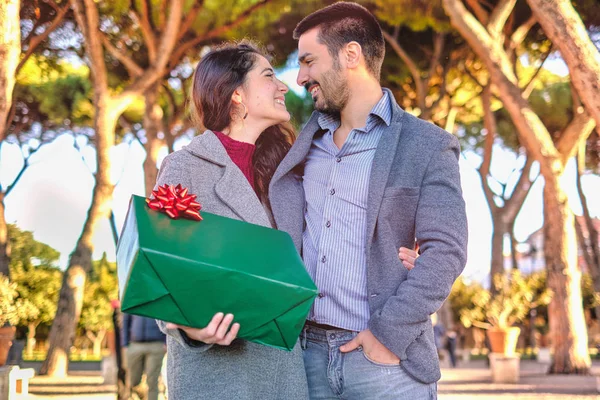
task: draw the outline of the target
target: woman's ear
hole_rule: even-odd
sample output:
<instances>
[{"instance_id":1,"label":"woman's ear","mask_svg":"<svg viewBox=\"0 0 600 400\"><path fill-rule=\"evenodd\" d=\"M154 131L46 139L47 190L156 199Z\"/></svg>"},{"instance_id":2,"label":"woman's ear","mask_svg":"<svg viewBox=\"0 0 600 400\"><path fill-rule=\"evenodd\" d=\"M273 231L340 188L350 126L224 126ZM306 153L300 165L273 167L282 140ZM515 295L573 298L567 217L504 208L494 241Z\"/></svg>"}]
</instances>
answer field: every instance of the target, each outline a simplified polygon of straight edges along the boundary
<instances>
[{"instance_id":1,"label":"woman's ear","mask_svg":"<svg viewBox=\"0 0 600 400\"><path fill-rule=\"evenodd\" d=\"M234 104L238 105L242 103L243 103L243 93L241 87L240 87L233 92L232 96L232 100Z\"/></svg>"}]
</instances>

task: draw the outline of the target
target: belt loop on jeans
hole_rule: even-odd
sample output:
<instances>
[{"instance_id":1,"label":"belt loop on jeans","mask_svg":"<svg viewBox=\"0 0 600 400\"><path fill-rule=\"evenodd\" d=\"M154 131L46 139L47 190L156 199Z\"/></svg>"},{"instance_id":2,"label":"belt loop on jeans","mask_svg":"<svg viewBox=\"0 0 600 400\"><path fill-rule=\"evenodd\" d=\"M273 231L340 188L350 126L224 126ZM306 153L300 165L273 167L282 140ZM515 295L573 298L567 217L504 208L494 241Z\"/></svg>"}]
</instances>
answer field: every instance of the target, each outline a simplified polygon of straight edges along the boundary
<instances>
[{"instance_id":1,"label":"belt loop on jeans","mask_svg":"<svg viewBox=\"0 0 600 400\"><path fill-rule=\"evenodd\" d=\"M301 347L304 351L306 349L307 345L307 337L306 328L303 328L302 333L301 331L300 341Z\"/></svg>"}]
</instances>

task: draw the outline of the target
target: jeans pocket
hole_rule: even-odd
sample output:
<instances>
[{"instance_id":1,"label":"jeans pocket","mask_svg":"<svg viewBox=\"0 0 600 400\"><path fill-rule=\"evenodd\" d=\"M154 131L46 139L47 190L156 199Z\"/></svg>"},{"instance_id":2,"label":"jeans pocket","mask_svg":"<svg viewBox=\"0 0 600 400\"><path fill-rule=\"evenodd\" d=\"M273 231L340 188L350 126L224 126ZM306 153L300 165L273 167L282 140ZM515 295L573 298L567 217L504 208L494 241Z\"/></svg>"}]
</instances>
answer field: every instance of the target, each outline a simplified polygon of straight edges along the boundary
<instances>
[{"instance_id":1,"label":"jeans pocket","mask_svg":"<svg viewBox=\"0 0 600 400\"><path fill-rule=\"evenodd\" d=\"M400 367L400 364L399 363L395 364L388 364L375 361L368 356L365 351L361 351L362 354L365 360L374 365L379 367L390 368L395 368Z\"/></svg>"}]
</instances>

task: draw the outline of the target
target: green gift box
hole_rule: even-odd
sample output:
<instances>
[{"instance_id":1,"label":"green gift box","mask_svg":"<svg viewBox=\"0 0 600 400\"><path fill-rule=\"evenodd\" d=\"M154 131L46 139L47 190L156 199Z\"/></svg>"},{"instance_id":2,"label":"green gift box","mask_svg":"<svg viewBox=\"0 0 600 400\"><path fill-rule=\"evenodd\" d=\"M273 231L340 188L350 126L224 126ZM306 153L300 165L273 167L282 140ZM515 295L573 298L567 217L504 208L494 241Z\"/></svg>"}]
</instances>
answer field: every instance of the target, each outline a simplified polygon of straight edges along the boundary
<instances>
[{"instance_id":1,"label":"green gift box","mask_svg":"<svg viewBox=\"0 0 600 400\"><path fill-rule=\"evenodd\" d=\"M296 342L317 292L317 288L306 271L290 236L284 232L208 213L202 212L203 220L173 219L163 213L152 210L147 206L145 198L133 195L131 199L127 216L117 248L117 261L122 311L186 326L204 328L216 312L233 313L235 322L240 324L239 338L291 351Z\"/></svg>"}]
</instances>

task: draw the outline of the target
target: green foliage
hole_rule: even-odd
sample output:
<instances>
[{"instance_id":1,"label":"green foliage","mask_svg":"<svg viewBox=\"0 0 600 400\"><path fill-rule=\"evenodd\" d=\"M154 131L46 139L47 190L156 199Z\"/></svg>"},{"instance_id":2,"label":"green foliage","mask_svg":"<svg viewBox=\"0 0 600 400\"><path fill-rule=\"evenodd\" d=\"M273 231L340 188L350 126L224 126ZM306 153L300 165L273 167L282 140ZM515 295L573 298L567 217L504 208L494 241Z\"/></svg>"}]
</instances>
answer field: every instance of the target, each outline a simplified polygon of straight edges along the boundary
<instances>
[{"instance_id":1,"label":"green foliage","mask_svg":"<svg viewBox=\"0 0 600 400\"><path fill-rule=\"evenodd\" d=\"M20 72L15 89L15 95L17 99L17 107L22 115L21 120L27 116L31 121L41 122L48 127L57 127L87 126L91 125L94 111L91 98L92 94L92 89L87 68L74 66L66 63L60 63L56 65L47 65L45 57L31 57Z\"/></svg>"},{"instance_id":2,"label":"green foliage","mask_svg":"<svg viewBox=\"0 0 600 400\"><path fill-rule=\"evenodd\" d=\"M455 324L460 323L460 317L461 311L475 308L474 299L478 298L485 289L480 284L475 282L467 283L462 275L455 281L448 299L452 312Z\"/></svg>"},{"instance_id":3,"label":"green foliage","mask_svg":"<svg viewBox=\"0 0 600 400\"><path fill-rule=\"evenodd\" d=\"M493 295L487 290L480 291L473 299L473 307L460 309L460 319L463 325L467 328L474 326L486 329L493 328L508 328L521 321L529 315L530 310L541 305L547 305L551 301L552 293L545 285L545 273L542 272L524 276L518 270L514 270L509 274L499 274L494 277L494 286L497 294Z\"/></svg>"},{"instance_id":4,"label":"green foliage","mask_svg":"<svg viewBox=\"0 0 600 400\"><path fill-rule=\"evenodd\" d=\"M60 252L48 245L35 240L32 232L19 229L15 224L8 224L8 234L11 246L11 268L17 268L26 270L30 270L37 265L50 266L55 266L60 256Z\"/></svg>"},{"instance_id":5,"label":"green foliage","mask_svg":"<svg viewBox=\"0 0 600 400\"><path fill-rule=\"evenodd\" d=\"M110 301L117 298L118 292L116 266L115 262L108 262L105 253L101 259L93 262L93 267L86 282L83 305L81 316L79 323L79 327L84 330L96 333L103 330L108 330L112 328L112 317L113 311L111 307Z\"/></svg>"},{"instance_id":6,"label":"green foliage","mask_svg":"<svg viewBox=\"0 0 600 400\"><path fill-rule=\"evenodd\" d=\"M298 133L301 128L308 120L313 110L313 102L310 96L306 94L304 96L300 96L290 89L285 96L286 107L291 115L291 121Z\"/></svg>"},{"instance_id":7,"label":"green foliage","mask_svg":"<svg viewBox=\"0 0 600 400\"><path fill-rule=\"evenodd\" d=\"M431 28L440 31L446 31L450 30L450 25L449 20L444 11L441 0L374 0L376 7L375 14L377 18L392 26L406 26L415 31L422 31Z\"/></svg>"},{"instance_id":8,"label":"green foliage","mask_svg":"<svg viewBox=\"0 0 600 400\"><path fill-rule=\"evenodd\" d=\"M16 225L9 224L8 229L11 246L11 256L10 269L12 281L15 286L19 305L17 312L20 326L45 324L50 323L55 316L62 277L62 273L56 266L60 253L48 245L34 239L32 232L20 230Z\"/></svg>"},{"instance_id":9,"label":"green foliage","mask_svg":"<svg viewBox=\"0 0 600 400\"><path fill-rule=\"evenodd\" d=\"M6 276L0 273L0 327L8 323L15 326L19 321L18 306L16 299L18 295L17 291L17 287L15 283L10 282Z\"/></svg>"}]
</instances>

